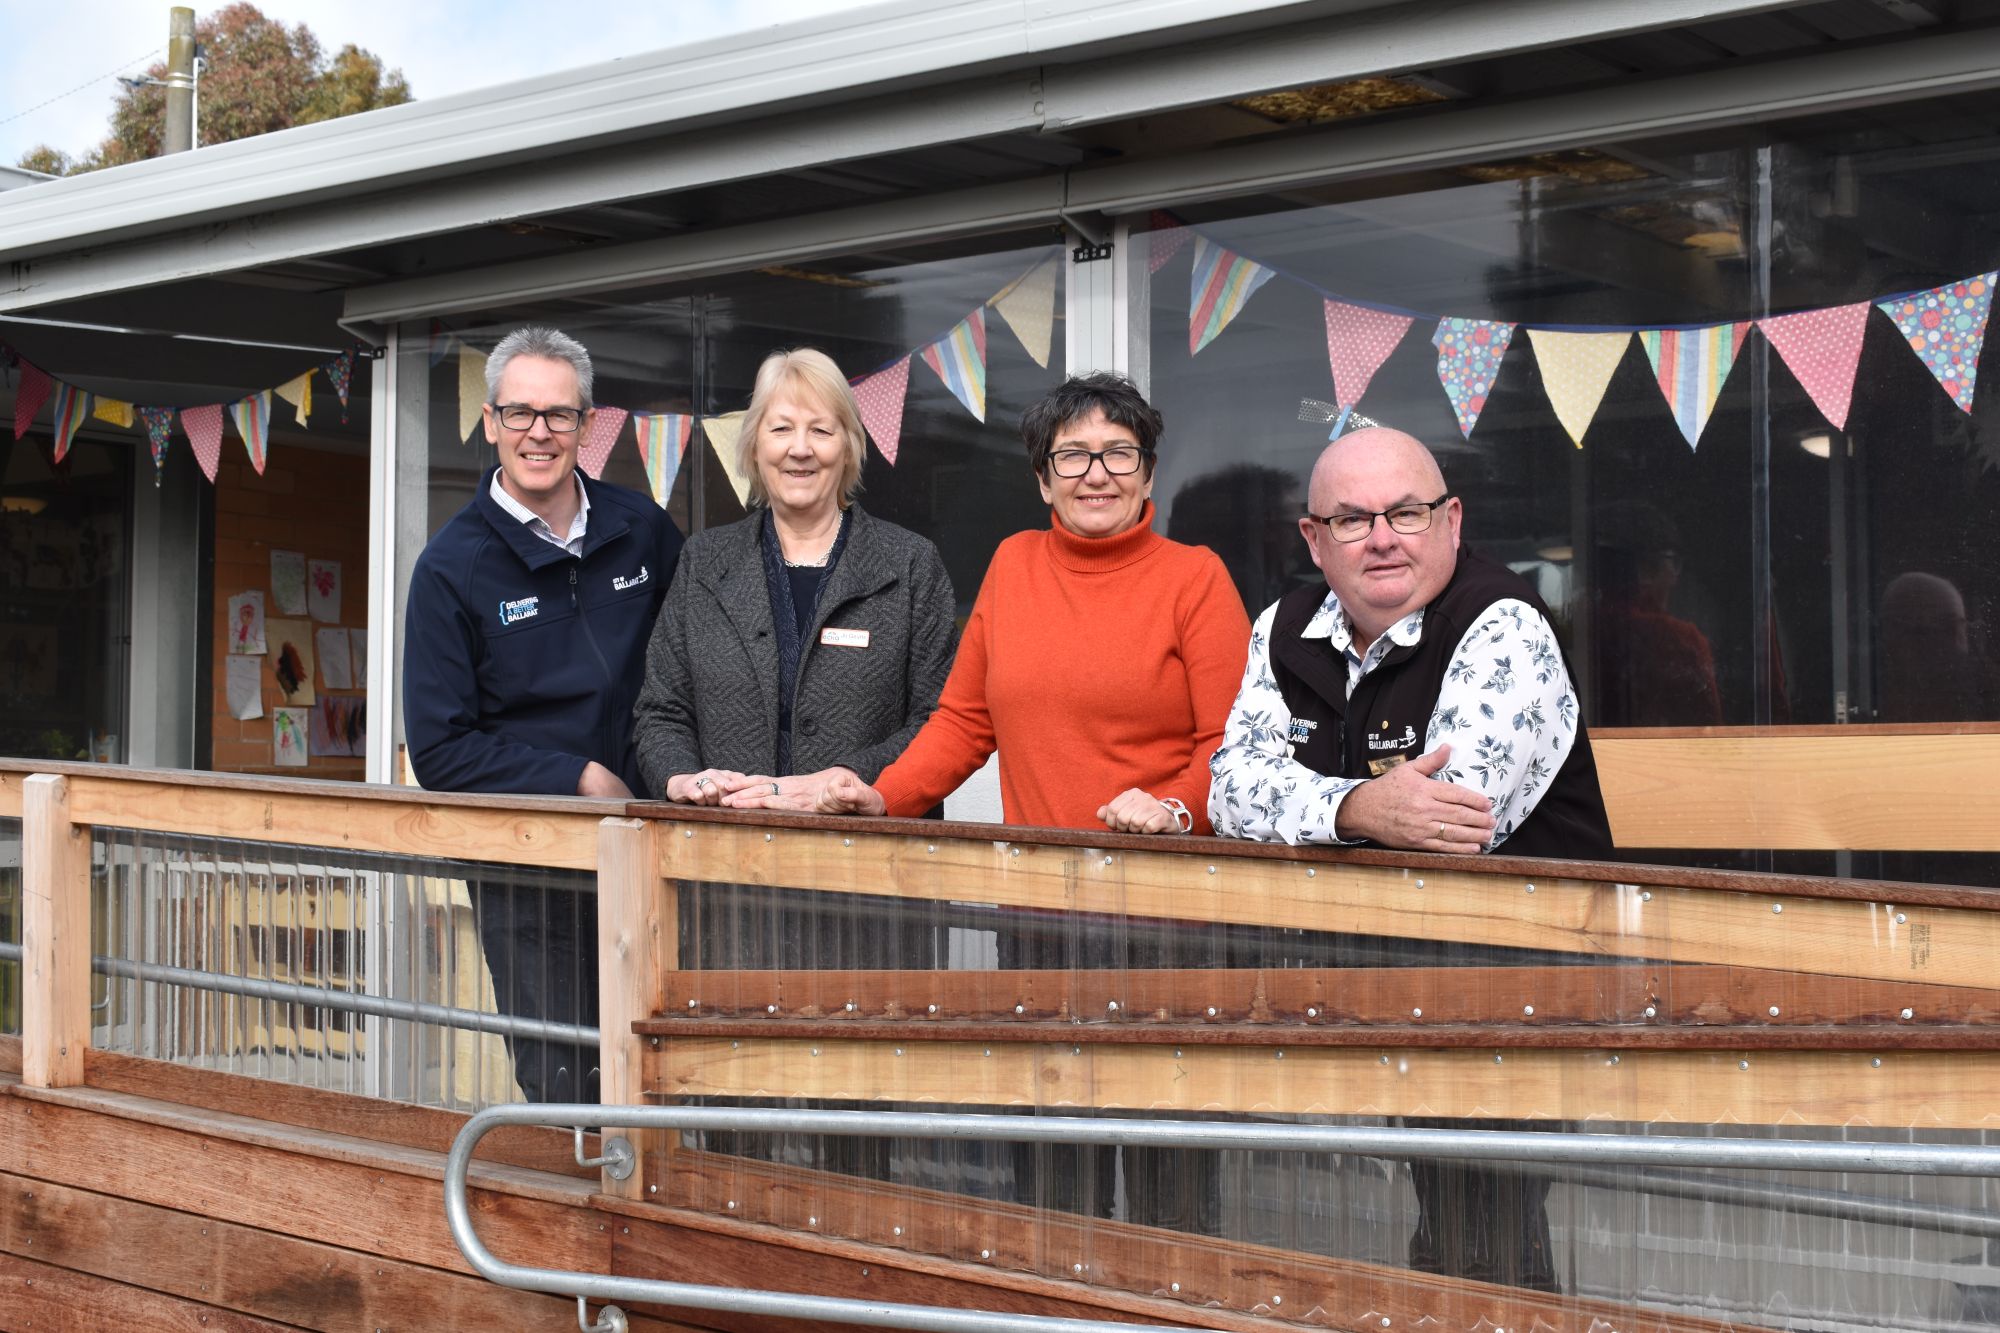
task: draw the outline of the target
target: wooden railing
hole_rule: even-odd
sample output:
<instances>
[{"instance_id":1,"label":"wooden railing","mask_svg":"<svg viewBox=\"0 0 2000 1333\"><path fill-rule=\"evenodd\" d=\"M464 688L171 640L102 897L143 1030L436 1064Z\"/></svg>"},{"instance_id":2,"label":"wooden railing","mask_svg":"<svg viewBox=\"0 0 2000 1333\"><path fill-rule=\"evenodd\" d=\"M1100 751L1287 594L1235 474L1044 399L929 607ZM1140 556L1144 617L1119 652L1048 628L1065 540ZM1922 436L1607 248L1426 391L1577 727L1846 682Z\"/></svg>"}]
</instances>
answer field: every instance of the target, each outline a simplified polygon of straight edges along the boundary
<instances>
[{"instance_id":1,"label":"wooden railing","mask_svg":"<svg viewBox=\"0 0 2000 1333\"><path fill-rule=\"evenodd\" d=\"M1909 1131L1947 1138L1989 1130L2000 1098L2000 896L1985 889L1751 875L1657 867L1336 851L910 821L825 820L580 801L471 798L349 785L21 764L0 766L0 816L23 820L24 1022L18 1066L33 1087L89 1084L89 831L106 827L429 857L597 870L605 1104L690 1098L1135 1115L1400 1117L1631 1130L1650 1125L1807 1135ZM964 1264L997 1292L1029 1274L1200 1304L1221 1325L1260 1315L1347 1327L1364 1312L1405 1325L1621 1327L1648 1289L1647 1327L1703 1328L1756 1315L1750 1293L1782 1266L1755 1246L1718 1244L1697 1222L1658 1224L1646 1241L1711 1274L1676 1294L1604 1256L1639 1250L1641 1180L1586 1186L1627 1234L1592 1238L1582 1202L1558 1225L1570 1295L1556 1299L1402 1267L1410 1207L1399 1174L1370 1176L1377 1204L1330 1203L1321 1167L1245 1162L1233 1178L1166 1165L1183 1218L1141 1202L1143 1163L1123 1162L1098 1199L1070 1159L972 1162L913 1148L888 1155L658 1137L642 1142L642 1170L604 1192L831 1245L839 1238ZM1599 748L1615 824L1666 846L1704 846L1704 830L1792 830L1770 846L1869 847L1896 829L1973 828L1952 846L1994 847L1993 734L1940 731L1869 739L1918 757L1878 767L1893 783L1861 793L1826 776L1863 761L1846 736L1606 738ZM1787 1270L1844 1271L1853 1257L1803 1243L1781 1255ZM1945 1281L1886 1252L1870 1261L1877 1286ZM1842 1216L1839 1199L1770 1204L1767 1217ZM1377 1221L1329 1240L1319 1216L1332 1205ZM1990 1282L1977 1239L1938 1261ZM1788 812L1749 821L1731 805L1753 790ZM1918 1199L1977 1208L1978 1189ZM867 1287L838 1264L815 1280Z\"/></svg>"}]
</instances>

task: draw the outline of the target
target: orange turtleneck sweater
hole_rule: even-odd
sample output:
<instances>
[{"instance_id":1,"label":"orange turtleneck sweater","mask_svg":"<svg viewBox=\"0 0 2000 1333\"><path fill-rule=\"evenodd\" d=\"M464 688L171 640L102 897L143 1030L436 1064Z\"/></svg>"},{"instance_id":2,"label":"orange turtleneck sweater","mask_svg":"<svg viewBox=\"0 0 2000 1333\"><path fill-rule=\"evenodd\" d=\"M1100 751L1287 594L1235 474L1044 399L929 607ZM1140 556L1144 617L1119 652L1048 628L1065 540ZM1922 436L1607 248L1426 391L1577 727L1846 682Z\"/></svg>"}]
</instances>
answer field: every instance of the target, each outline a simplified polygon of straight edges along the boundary
<instances>
[{"instance_id":1,"label":"orange turtleneck sweater","mask_svg":"<svg viewBox=\"0 0 2000 1333\"><path fill-rule=\"evenodd\" d=\"M876 784L891 815L918 815L934 806L998 750L1004 819L1014 824L1077 828L1102 827L1097 809L1131 786L1185 803L1198 834L1208 834L1209 759L1217 747L1244 668L1251 626L1220 559L1212 551L1167 540L1152 531L1153 507L1149 501L1136 527L1106 539L1079 538L1052 519L1051 529L1019 533L1002 543L989 565L936 712Z\"/></svg>"}]
</instances>

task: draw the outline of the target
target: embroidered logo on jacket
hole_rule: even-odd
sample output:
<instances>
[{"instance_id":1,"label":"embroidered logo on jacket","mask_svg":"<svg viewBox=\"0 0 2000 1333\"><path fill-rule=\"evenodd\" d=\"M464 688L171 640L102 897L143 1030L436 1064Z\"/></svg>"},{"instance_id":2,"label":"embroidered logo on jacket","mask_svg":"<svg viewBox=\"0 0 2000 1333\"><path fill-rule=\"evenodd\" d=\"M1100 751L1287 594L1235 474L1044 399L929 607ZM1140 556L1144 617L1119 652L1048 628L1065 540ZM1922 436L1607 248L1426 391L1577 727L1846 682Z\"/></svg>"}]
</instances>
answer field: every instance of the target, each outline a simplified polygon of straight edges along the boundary
<instances>
[{"instance_id":1,"label":"embroidered logo on jacket","mask_svg":"<svg viewBox=\"0 0 2000 1333\"><path fill-rule=\"evenodd\" d=\"M1319 725L1316 720L1298 717L1293 717L1289 724L1288 742L1293 746L1304 745L1310 742L1314 730Z\"/></svg>"},{"instance_id":2,"label":"embroidered logo on jacket","mask_svg":"<svg viewBox=\"0 0 2000 1333\"><path fill-rule=\"evenodd\" d=\"M613 591L622 591L649 583L650 576L648 568L643 565L636 576L629 577L616 575L612 581Z\"/></svg>"},{"instance_id":3,"label":"embroidered logo on jacket","mask_svg":"<svg viewBox=\"0 0 2000 1333\"><path fill-rule=\"evenodd\" d=\"M1398 750L1407 748L1417 743L1417 737L1413 727L1406 725L1402 736L1369 736L1367 747L1371 750Z\"/></svg>"},{"instance_id":4,"label":"embroidered logo on jacket","mask_svg":"<svg viewBox=\"0 0 2000 1333\"><path fill-rule=\"evenodd\" d=\"M529 597L524 599L504 600L499 603L499 614L502 624L506 625L537 616L539 612L539 597Z\"/></svg>"}]
</instances>

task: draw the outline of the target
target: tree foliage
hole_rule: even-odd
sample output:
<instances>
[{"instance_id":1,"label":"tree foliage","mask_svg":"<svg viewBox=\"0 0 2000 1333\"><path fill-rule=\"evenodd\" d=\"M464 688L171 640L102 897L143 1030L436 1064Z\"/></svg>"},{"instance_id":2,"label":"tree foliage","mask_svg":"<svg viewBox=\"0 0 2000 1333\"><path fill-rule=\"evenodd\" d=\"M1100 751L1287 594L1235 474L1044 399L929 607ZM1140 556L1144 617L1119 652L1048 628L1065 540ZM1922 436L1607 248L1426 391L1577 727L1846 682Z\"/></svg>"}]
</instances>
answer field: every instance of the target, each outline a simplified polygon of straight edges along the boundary
<instances>
[{"instance_id":1,"label":"tree foliage","mask_svg":"<svg viewBox=\"0 0 2000 1333\"><path fill-rule=\"evenodd\" d=\"M410 87L399 69L385 69L380 57L352 44L345 45L329 58L307 24L291 26L267 17L247 0L239 0L197 21L195 37L205 59L199 83L198 131L200 144L211 145L411 101ZM114 104L109 135L96 149L78 159L43 144L23 156L20 166L56 174L71 174L159 156L165 117L165 89L150 84L121 91ZM164 78L166 66L158 63L147 71L154 80Z\"/></svg>"}]
</instances>

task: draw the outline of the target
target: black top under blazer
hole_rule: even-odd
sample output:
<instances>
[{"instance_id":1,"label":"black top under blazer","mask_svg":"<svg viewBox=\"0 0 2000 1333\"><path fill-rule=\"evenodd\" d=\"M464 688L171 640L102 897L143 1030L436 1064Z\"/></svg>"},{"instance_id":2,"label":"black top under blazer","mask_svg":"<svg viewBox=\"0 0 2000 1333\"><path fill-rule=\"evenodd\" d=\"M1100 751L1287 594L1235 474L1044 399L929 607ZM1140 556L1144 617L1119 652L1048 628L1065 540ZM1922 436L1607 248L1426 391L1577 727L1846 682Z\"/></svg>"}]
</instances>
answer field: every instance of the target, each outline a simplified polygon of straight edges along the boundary
<instances>
[{"instance_id":1,"label":"black top under blazer","mask_svg":"<svg viewBox=\"0 0 2000 1333\"><path fill-rule=\"evenodd\" d=\"M851 506L845 548L827 577L802 647L793 699L792 772L846 766L870 784L898 756L934 709L955 655L956 601L949 576L932 542ZM737 522L698 533L688 541L648 645L645 680L633 711L639 765L648 793L662 799L670 776L712 768L775 775L778 766L779 654L760 544L760 511ZM867 631L866 647L823 642L827 628Z\"/></svg>"}]
</instances>

